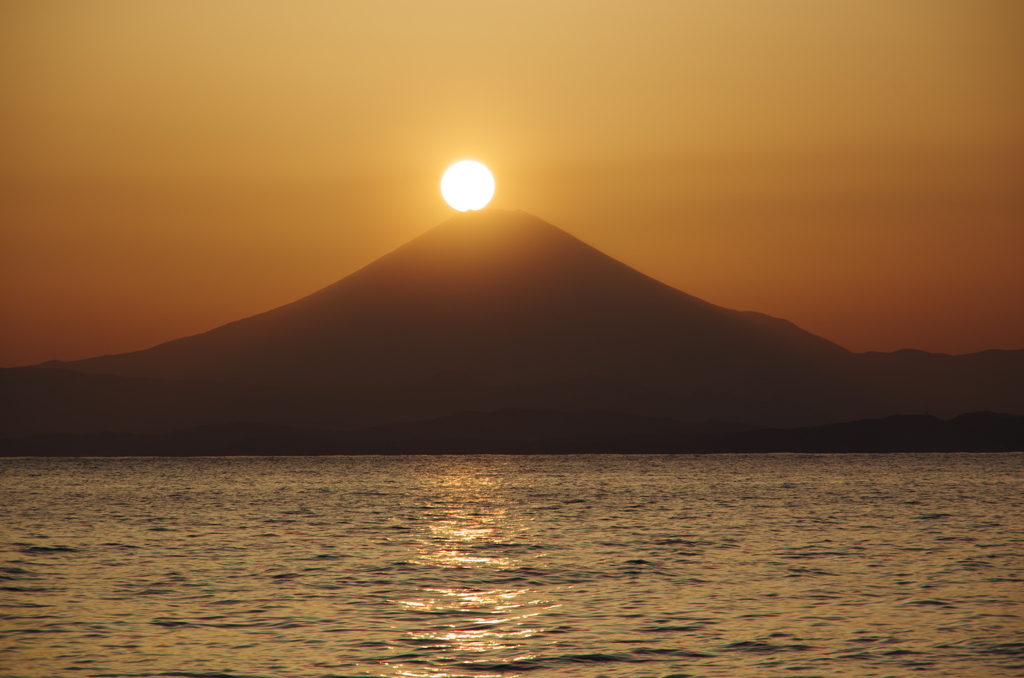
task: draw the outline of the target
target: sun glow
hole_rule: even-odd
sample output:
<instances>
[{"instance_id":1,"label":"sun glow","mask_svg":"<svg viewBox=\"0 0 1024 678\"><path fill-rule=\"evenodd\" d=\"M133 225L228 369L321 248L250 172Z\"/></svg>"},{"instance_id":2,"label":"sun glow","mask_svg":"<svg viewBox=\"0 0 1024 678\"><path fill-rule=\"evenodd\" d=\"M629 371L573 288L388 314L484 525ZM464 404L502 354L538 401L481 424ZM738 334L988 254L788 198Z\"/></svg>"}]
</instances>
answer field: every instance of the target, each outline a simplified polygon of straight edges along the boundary
<instances>
[{"instance_id":1,"label":"sun glow","mask_svg":"<svg viewBox=\"0 0 1024 678\"><path fill-rule=\"evenodd\" d=\"M495 189L495 183L492 173L482 164L476 161L466 160L454 164L447 169L441 181L441 192L446 202L453 208L459 211L478 210L487 205L493 196Z\"/></svg>"}]
</instances>

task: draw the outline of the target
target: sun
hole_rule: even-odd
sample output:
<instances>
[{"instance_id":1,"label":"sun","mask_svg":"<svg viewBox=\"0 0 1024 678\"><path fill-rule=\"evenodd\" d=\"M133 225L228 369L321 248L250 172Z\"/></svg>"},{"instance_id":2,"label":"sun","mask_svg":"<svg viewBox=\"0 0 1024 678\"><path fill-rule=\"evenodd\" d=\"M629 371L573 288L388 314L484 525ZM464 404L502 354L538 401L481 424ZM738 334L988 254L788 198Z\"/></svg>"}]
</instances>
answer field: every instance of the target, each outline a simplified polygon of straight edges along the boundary
<instances>
[{"instance_id":1,"label":"sun","mask_svg":"<svg viewBox=\"0 0 1024 678\"><path fill-rule=\"evenodd\" d=\"M483 164L470 160L464 160L451 165L446 171L441 181L441 193L447 203L453 208L459 211L478 210L487 205L492 198L495 190L495 182L492 174Z\"/></svg>"}]
</instances>

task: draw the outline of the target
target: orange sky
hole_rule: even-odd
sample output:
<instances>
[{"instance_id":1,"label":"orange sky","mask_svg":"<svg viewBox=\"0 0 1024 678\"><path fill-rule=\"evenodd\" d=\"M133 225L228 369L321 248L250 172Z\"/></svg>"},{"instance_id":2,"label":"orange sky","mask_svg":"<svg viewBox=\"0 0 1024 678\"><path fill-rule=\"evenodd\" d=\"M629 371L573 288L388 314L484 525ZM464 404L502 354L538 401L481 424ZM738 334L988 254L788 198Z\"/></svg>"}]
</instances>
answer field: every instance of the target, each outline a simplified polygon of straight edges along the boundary
<instances>
[{"instance_id":1,"label":"orange sky","mask_svg":"<svg viewBox=\"0 0 1024 678\"><path fill-rule=\"evenodd\" d=\"M494 206L526 209L655 277L717 304L780 316L854 350L1024 348L1024 2L908 0L621 2L260 2L255 0L0 2L0 366L132 351L284 304L334 281L447 217L436 183L449 162L470 156L490 166L499 182Z\"/></svg>"}]
</instances>

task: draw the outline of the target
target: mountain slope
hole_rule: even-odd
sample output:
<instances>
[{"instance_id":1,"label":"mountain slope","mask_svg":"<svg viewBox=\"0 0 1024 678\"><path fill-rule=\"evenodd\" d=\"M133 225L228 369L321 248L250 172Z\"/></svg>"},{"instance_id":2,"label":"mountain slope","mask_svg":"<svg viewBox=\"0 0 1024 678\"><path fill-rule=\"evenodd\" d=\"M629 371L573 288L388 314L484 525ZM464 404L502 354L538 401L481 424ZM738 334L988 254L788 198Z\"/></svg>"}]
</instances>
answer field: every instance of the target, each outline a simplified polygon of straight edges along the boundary
<instances>
[{"instance_id":1,"label":"mountain slope","mask_svg":"<svg viewBox=\"0 0 1024 678\"><path fill-rule=\"evenodd\" d=\"M442 372L457 371L487 382L508 385L558 381L598 374L681 392L698 390L750 393L820 389L831 379L829 366L851 355L846 350L782 320L756 313L733 311L707 303L654 280L605 255L559 229L525 213L493 210L460 214L342 280L292 304L206 332L138 352L52 365L88 372L176 379L195 379L295 387L330 386L390 386L420 382Z\"/></svg>"},{"instance_id":2,"label":"mountain slope","mask_svg":"<svg viewBox=\"0 0 1024 678\"><path fill-rule=\"evenodd\" d=\"M95 374L51 368L28 367L0 369L0 438L52 434L86 434L113 431L141 434L163 433L200 426L244 421L309 429L348 430L398 422L422 421L463 412L511 409L568 412L601 411L685 421L724 420L764 426L794 426L832 421L811 407L804 407L776 398L766 399L742 398L721 394L695 393L682 396L621 381L598 377L506 388L489 386L454 373L442 374L423 383L391 389L308 388L299 389L205 381L175 380Z\"/></svg>"}]
</instances>

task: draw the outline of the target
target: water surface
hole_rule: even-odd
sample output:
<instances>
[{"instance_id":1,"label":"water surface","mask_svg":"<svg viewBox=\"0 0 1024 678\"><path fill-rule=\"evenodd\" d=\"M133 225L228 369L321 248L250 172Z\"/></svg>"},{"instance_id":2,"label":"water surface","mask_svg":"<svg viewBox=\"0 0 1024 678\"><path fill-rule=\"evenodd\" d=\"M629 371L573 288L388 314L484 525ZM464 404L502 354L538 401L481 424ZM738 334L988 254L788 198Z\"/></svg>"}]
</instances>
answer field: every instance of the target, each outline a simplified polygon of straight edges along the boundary
<instances>
[{"instance_id":1,"label":"water surface","mask_svg":"<svg viewBox=\"0 0 1024 678\"><path fill-rule=\"evenodd\" d=\"M609 677L1024 676L1024 454L958 455L750 455L669 456L20 459L0 459L0 586L0 674L6 678L69 676L365 676L466 676Z\"/></svg>"}]
</instances>

